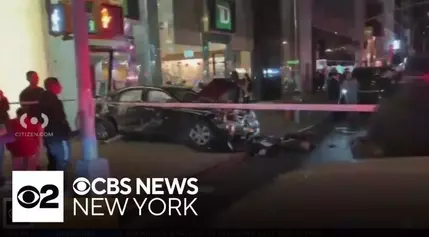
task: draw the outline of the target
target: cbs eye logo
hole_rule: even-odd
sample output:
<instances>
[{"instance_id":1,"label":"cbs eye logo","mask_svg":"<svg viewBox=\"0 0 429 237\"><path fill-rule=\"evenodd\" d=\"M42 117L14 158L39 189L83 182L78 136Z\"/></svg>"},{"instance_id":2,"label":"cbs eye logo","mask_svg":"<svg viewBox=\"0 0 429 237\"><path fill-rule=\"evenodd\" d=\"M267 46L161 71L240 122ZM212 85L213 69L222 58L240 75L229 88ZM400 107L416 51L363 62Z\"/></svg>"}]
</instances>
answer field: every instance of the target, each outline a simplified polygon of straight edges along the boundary
<instances>
[{"instance_id":1,"label":"cbs eye logo","mask_svg":"<svg viewBox=\"0 0 429 237\"><path fill-rule=\"evenodd\" d=\"M82 196L86 195L90 192L91 188L91 184L88 179L82 177L75 179L75 181L73 183L73 187L74 193L80 196Z\"/></svg>"},{"instance_id":2,"label":"cbs eye logo","mask_svg":"<svg viewBox=\"0 0 429 237\"><path fill-rule=\"evenodd\" d=\"M59 188L54 185L45 185L39 190L33 186L28 185L23 187L18 191L17 200L21 207L29 209L37 207L39 204L39 208L43 209L54 208L59 208L59 202L53 202L59 195ZM43 193L43 198L42 196Z\"/></svg>"}]
</instances>

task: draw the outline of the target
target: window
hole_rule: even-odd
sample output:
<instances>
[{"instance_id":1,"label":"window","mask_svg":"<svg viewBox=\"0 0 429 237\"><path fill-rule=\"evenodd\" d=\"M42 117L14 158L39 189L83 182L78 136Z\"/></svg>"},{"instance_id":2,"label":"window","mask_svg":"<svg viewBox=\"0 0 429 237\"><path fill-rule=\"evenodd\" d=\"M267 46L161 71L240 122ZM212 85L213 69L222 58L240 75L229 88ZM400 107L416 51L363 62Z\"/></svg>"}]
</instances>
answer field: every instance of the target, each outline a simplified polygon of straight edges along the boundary
<instances>
[{"instance_id":1,"label":"window","mask_svg":"<svg viewBox=\"0 0 429 237\"><path fill-rule=\"evenodd\" d=\"M142 95L142 90L138 89L133 89L135 90L128 90L124 92L121 93L119 100L121 102L134 102L141 101Z\"/></svg>"},{"instance_id":2,"label":"window","mask_svg":"<svg viewBox=\"0 0 429 237\"><path fill-rule=\"evenodd\" d=\"M171 101L174 99L163 91L151 90L153 91L149 91L148 96L147 95L148 102L164 102Z\"/></svg>"}]
</instances>

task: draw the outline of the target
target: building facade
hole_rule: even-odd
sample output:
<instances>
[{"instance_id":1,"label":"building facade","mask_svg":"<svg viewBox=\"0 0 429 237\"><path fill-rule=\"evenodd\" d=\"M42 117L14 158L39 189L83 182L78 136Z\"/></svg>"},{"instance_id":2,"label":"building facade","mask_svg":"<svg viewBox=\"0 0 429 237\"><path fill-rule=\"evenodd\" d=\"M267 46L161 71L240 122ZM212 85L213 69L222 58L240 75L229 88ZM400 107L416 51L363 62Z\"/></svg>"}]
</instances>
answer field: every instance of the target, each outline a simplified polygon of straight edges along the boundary
<instances>
[{"instance_id":1,"label":"building facade","mask_svg":"<svg viewBox=\"0 0 429 237\"><path fill-rule=\"evenodd\" d=\"M63 91L60 96L64 101L65 110L70 124L75 127L77 111L77 101L78 85L76 73L76 63L73 36L67 36L63 32L70 30L70 18L66 18L69 9L55 0L22 0L24 1L9 2L2 8L9 20L13 21L16 28L9 26L5 20L3 29L10 29L1 40L6 46L2 55L2 69L9 80L0 80L0 87L11 102L19 102L19 94L28 84L25 78L25 73L31 69L39 73L41 87L44 79L50 76L57 77L63 85ZM94 87L94 96L104 95L111 90L138 83L139 65L135 51L136 46L134 41L133 28L140 24L139 15L132 11L136 8L132 6L127 7L127 3L136 1L112 1L106 1L106 16L99 16L108 19L102 33L96 35L93 16L88 9L93 7L92 3L87 4L88 30L90 37L90 65ZM11 109L11 115L15 116L14 111L18 105L15 103ZM104 33L108 33L109 37L104 37Z\"/></svg>"},{"instance_id":2,"label":"building facade","mask_svg":"<svg viewBox=\"0 0 429 237\"><path fill-rule=\"evenodd\" d=\"M202 81L207 81L215 77L228 77L231 70L236 70L241 73L251 73L251 53L253 49L252 16L250 1L240 0L168 0L158 0L157 26L159 30L159 50L155 62L160 63L161 77L164 82L185 84L191 86Z\"/></svg>"},{"instance_id":3,"label":"building facade","mask_svg":"<svg viewBox=\"0 0 429 237\"><path fill-rule=\"evenodd\" d=\"M47 29L44 24L45 17L43 6L40 1L23 0L25 1L7 1L2 8L2 14L5 20L1 21L2 29L7 30L2 35L0 42L7 47L3 48L0 58L0 65L3 76L0 82L0 88L12 103L19 101L19 94L28 84L25 78L25 73L29 70L34 70L39 72L41 78L45 78L49 75L48 58L47 54L49 47L45 33ZM17 106L12 106L10 114L14 116L14 112Z\"/></svg>"},{"instance_id":4,"label":"building facade","mask_svg":"<svg viewBox=\"0 0 429 237\"><path fill-rule=\"evenodd\" d=\"M262 22L272 22L270 25L254 23L255 31L254 37L255 43L254 60L255 68L259 69L255 73L259 78L259 90L264 92L264 86L268 84L276 84L272 87L281 87L286 83L295 85L291 88L306 91L312 90L313 75L320 61L326 62L323 67L327 67L328 62L354 65L357 58L361 57L363 45L363 41L365 5L364 1L358 0L351 1L331 0L271 0L268 5L265 1L253 0L253 8L254 18ZM269 70L274 73L270 76L263 72Z\"/></svg>"},{"instance_id":5,"label":"building facade","mask_svg":"<svg viewBox=\"0 0 429 237\"><path fill-rule=\"evenodd\" d=\"M127 86L141 84L150 84L159 85L168 81L193 85L200 81L208 81L215 77L226 77L234 69L242 73L251 73L251 53L253 49L251 8L249 1L241 0L190 0L186 1L170 0L102 0L104 4L114 5L123 9L118 12L116 8L109 9L104 17L107 28L111 31L115 26L116 33L110 37L101 37L95 30L93 10L90 9L94 1L88 1L87 7L88 27L90 38L90 65L94 89L94 96L101 96L110 91ZM61 34L70 28L67 8L60 6L58 0L23 0L7 2L3 8L8 21L3 21L4 28L9 30L1 40L6 46L1 57L3 72L8 79L0 80L0 87L11 102L18 102L19 93L29 84L25 79L25 73L30 70L37 71L42 81L49 76L58 77L64 88L60 98L66 100L65 108L70 125L74 125L77 113L77 93L78 87L73 36ZM14 115L15 108L11 108L11 115ZM13 28L6 22L14 22Z\"/></svg>"}]
</instances>

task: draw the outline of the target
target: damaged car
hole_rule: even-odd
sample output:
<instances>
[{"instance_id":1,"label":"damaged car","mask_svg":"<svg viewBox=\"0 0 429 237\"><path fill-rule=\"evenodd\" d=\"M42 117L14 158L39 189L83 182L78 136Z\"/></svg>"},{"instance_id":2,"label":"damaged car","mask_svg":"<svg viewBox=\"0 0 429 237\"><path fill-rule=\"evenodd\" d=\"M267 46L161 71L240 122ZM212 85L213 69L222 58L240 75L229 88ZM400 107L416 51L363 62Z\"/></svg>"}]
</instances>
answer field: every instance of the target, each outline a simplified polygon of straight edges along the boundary
<instances>
[{"instance_id":1,"label":"damaged car","mask_svg":"<svg viewBox=\"0 0 429 237\"><path fill-rule=\"evenodd\" d=\"M202 109L147 107L138 105L139 102L160 103L188 103L192 102L203 103L221 103L236 102L238 97L239 89L236 83L227 79L214 79L199 92L195 92L191 89L178 86L163 86L159 87L149 86L139 86L125 88L98 99L96 109L96 132L98 140L107 140L120 134L126 136L131 134L146 138L164 138L178 143L185 144L199 151L218 151L225 149L234 151L242 148L249 139L259 135L260 131L259 121L253 111L245 110Z\"/></svg>"}]
</instances>

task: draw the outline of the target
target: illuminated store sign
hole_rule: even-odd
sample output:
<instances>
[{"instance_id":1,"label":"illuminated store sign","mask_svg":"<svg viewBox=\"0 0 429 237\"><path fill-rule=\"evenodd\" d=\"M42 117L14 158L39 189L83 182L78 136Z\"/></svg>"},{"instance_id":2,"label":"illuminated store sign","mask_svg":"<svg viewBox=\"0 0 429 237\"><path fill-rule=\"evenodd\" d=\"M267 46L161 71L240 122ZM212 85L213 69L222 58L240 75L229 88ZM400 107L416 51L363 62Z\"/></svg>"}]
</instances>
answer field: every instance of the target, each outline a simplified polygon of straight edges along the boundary
<instances>
[{"instance_id":1,"label":"illuminated store sign","mask_svg":"<svg viewBox=\"0 0 429 237\"><path fill-rule=\"evenodd\" d=\"M193 58L194 56L194 51L190 50L185 50L184 53L184 57L187 58Z\"/></svg>"},{"instance_id":2,"label":"illuminated store sign","mask_svg":"<svg viewBox=\"0 0 429 237\"><path fill-rule=\"evenodd\" d=\"M64 32L66 28L65 21L65 12L64 5L62 4L52 4L50 8L49 23L50 34L55 36L62 35Z\"/></svg>"},{"instance_id":3,"label":"illuminated store sign","mask_svg":"<svg viewBox=\"0 0 429 237\"><path fill-rule=\"evenodd\" d=\"M208 0L209 17L210 29L211 31L229 33L235 33L235 9L236 9L234 1L228 0Z\"/></svg>"},{"instance_id":4,"label":"illuminated store sign","mask_svg":"<svg viewBox=\"0 0 429 237\"><path fill-rule=\"evenodd\" d=\"M232 28L232 22L231 11L228 4L224 2L219 1L216 6L216 28L221 29L231 30Z\"/></svg>"}]
</instances>

